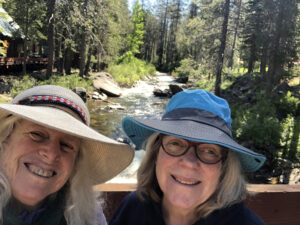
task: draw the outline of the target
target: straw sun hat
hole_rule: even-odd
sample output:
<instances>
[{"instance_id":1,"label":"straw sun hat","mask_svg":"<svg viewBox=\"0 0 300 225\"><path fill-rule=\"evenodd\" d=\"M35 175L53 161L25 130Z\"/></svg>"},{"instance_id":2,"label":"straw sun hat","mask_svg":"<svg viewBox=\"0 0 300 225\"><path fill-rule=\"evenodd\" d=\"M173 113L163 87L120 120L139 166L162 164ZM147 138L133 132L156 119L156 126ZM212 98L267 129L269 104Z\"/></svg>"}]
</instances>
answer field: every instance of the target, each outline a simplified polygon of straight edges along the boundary
<instances>
[{"instance_id":1,"label":"straw sun hat","mask_svg":"<svg viewBox=\"0 0 300 225\"><path fill-rule=\"evenodd\" d=\"M167 108L161 120L139 119L134 119L130 117L125 117L122 121L122 125L123 129L132 142L136 145L136 148L142 148L145 141L149 136L155 132L161 133L186 139L193 141L216 144L223 146L237 153L243 169L247 172L251 172L260 168L263 164L266 158L262 155L240 145L233 139L231 131L231 115L229 106L226 100L216 96L211 93L204 90L186 90L178 93L172 97L167 106Z\"/></svg>"},{"instance_id":2,"label":"straw sun hat","mask_svg":"<svg viewBox=\"0 0 300 225\"><path fill-rule=\"evenodd\" d=\"M90 117L89 112L85 104L77 94L63 87L51 85L43 85L34 87L23 92L18 95L13 99L12 104L0 104L0 111L1 117L5 115L13 114L17 116L49 128L57 130L81 138L83 146L82 150L84 151L88 161L87 176L89 176L93 184L100 184L110 179L119 173L131 163L134 154L131 148L127 145L120 143L101 134L89 127L90 121Z\"/></svg>"}]
</instances>

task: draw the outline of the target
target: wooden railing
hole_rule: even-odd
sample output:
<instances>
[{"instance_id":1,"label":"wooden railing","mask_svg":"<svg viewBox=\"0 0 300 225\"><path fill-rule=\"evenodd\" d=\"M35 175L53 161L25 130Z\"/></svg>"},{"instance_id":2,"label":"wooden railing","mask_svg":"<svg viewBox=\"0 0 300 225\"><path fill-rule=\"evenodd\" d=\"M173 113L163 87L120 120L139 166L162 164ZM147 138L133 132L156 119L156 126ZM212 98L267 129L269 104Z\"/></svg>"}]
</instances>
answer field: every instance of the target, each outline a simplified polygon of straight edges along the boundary
<instances>
[{"instance_id":1,"label":"wooden railing","mask_svg":"<svg viewBox=\"0 0 300 225\"><path fill-rule=\"evenodd\" d=\"M270 184L266 185L249 185L248 188L249 191L255 195L249 196L246 201L247 206L255 212L265 221L266 225L300 225L300 185L273 185ZM96 191L103 191L104 207L104 212L106 216L108 221L120 203L127 194L135 190L135 184L116 184L108 183L106 184L98 185L94 187Z\"/></svg>"}]
</instances>

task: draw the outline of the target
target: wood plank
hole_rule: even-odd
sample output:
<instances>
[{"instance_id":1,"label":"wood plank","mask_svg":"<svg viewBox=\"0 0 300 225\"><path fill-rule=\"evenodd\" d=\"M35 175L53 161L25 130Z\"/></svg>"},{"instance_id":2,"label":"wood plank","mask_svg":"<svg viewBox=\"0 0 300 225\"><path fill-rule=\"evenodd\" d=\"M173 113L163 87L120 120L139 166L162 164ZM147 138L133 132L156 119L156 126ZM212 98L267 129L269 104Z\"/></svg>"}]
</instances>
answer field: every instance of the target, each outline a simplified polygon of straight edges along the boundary
<instances>
[{"instance_id":1,"label":"wood plank","mask_svg":"<svg viewBox=\"0 0 300 225\"><path fill-rule=\"evenodd\" d=\"M257 193L266 192L300 192L300 185L294 185L276 184L249 184L247 187L248 191Z\"/></svg>"},{"instance_id":2,"label":"wood plank","mask_svg":"<svg viewBox=\"0 0 300 225\"><path fill-rule=\"evenodd\" d=\"M248 191L256 193L267 192L300 192L300 185L295 185L275 184L249 184L247 187ZM136 187L136 183L105 183L98 185L94 186L94 190L97 191L101 191L99 190L106 191L113 191L111 192L118 191L135 191Z\"/></svg>"},{"instance_id":3,"label":"wood plank","mask_svg":"<svg viewBox=\"0 0 300 225\"><path fill-rule=\"evenodd\" d=\"M93 186L95 191L112 192L131 192L136 190L136 184L134 183L105 183L103 184Z\"/></svg>"},{"instance_id":4,"label":"wood plank","mask_svg":"<svg viewBox=\"0 0 300 225\"><path fill-rule=\"evenodd\" d=\"M246 200L246 205L260 216L264 221L268 225L300 225L300 192L266 192L264 193L260 193L254 196L250 197Z\"/></svg>"}]
</instances>

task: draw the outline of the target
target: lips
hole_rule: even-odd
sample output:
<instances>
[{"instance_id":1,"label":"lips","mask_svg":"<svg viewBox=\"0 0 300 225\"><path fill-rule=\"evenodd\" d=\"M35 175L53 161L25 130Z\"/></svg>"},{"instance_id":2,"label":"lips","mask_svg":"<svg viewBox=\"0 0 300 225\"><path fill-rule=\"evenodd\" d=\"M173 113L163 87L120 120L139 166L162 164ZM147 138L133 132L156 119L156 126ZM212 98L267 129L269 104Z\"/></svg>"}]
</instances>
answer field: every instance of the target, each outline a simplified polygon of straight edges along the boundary
<instances>
[{"instance_id":1,"label":"lips","mask_svg":"<svg viewBox=\"0 0 300 225\"><path fill-rule=\"evenodd\" d=\"M190 186L195 185L202 183L198 180L190 178L186 178L172 175L170 176L178 183L185 185L192 185Z\"/></svg>"},{"instance_id":2,"label":"lips","mask_svg":"<svg viewBox=\"0 0 300 225\"><path fill-rule=\"evenodd\" d=\"M26 163L25 164L25 165L31 173L32 173L38 176L45 178L50 178L56 175L56 172L51 170L46 170L32 164Z\"/></svg>"}]
</instances>

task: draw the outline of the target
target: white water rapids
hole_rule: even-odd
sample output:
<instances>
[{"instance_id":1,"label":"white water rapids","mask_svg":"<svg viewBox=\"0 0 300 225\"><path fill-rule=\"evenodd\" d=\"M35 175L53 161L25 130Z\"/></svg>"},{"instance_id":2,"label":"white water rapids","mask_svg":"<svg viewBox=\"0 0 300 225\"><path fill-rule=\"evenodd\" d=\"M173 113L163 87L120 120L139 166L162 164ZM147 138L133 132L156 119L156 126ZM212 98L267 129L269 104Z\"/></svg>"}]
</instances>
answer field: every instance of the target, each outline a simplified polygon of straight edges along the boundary
<instances>
[{"instance_id":1,"label":"white water rapids","mask_svg":"<svg viewBox=\"0 0 300 225\"><path fill-rule=\"evenodd\" d=\"M127 138L121 128L121 121L123 117L128 116L135 118L161 118L169 98L163 98L155 97L153 93L154 89L158 88L162 90L169 88L169 84L174 83L174 78L166 73L157 72L156 76L150 77L146 80L140 80L131 88L126 88L122 89L122 96L118 98L108 98L109 103L105 105L104 103L94 104L88 108L90 108L92 119L92 126L103 134L115 139L120 137ZM135 151L135 156L133 162L122 172L117 176L109 181L109 183L136 183L136 172L144 155L144 150ZM114 105L122 109L117 109L109 110L109 104L110 104Z\"/></svg>"}]
</instances>

